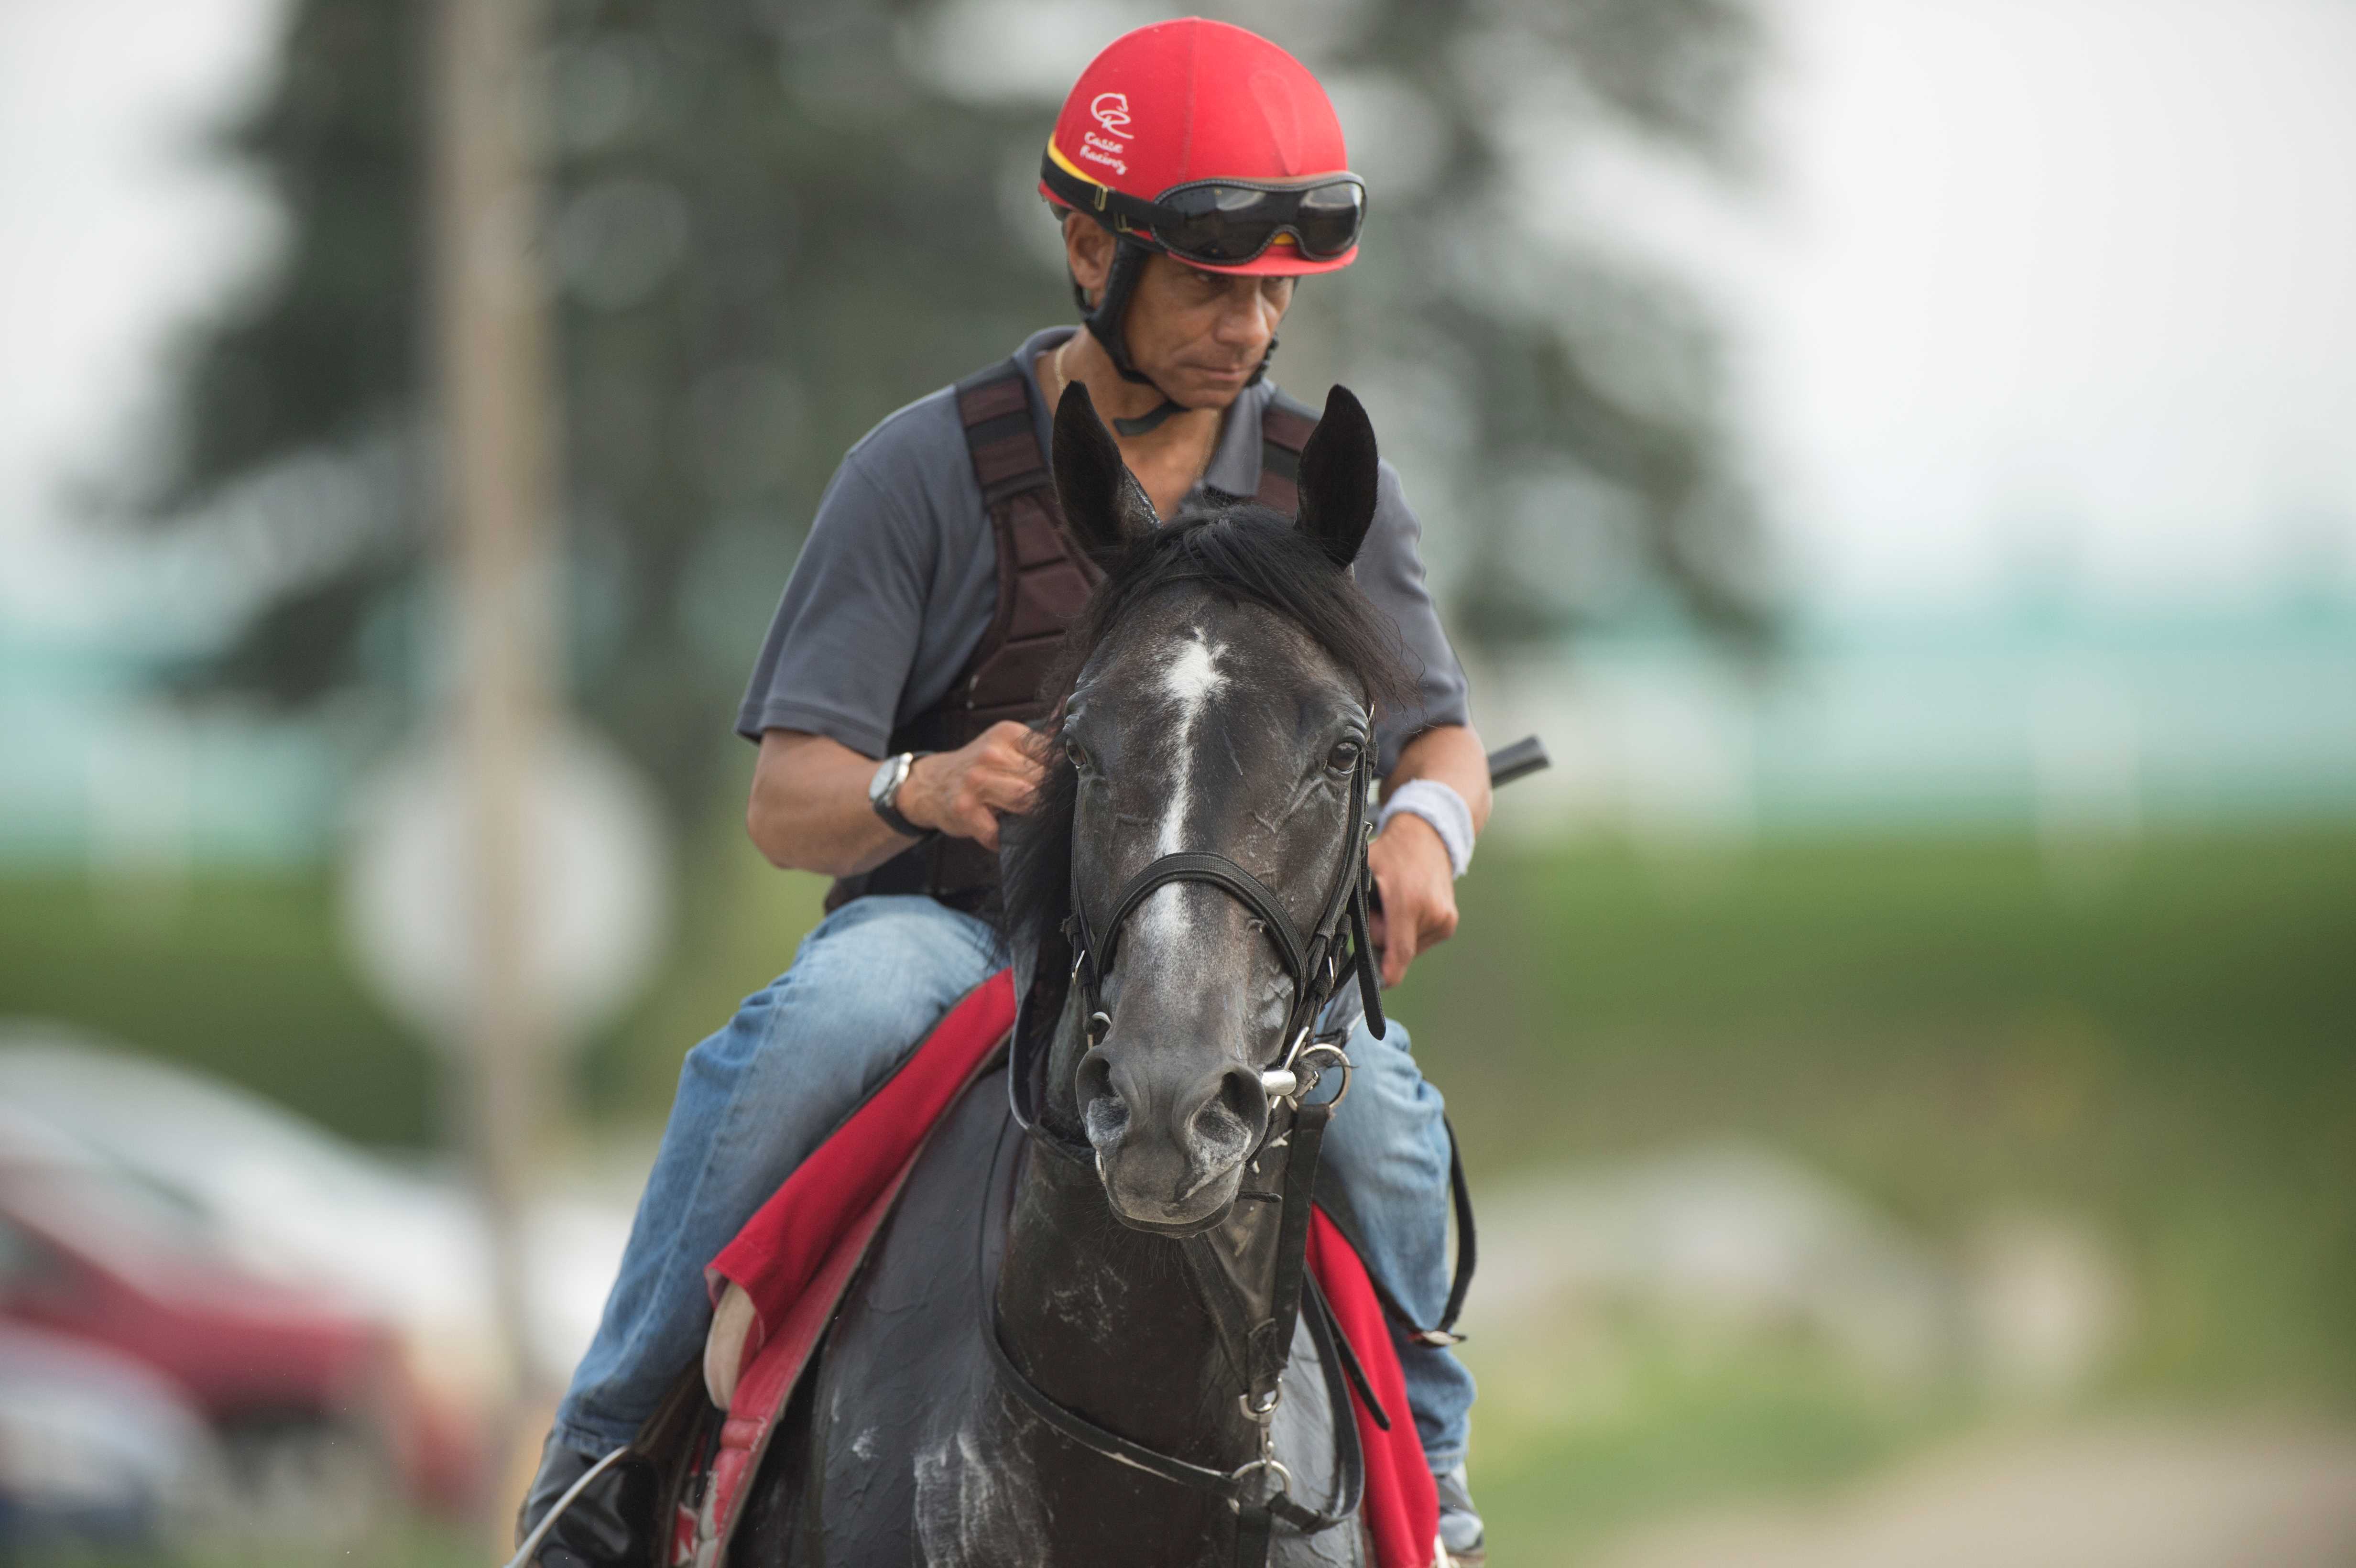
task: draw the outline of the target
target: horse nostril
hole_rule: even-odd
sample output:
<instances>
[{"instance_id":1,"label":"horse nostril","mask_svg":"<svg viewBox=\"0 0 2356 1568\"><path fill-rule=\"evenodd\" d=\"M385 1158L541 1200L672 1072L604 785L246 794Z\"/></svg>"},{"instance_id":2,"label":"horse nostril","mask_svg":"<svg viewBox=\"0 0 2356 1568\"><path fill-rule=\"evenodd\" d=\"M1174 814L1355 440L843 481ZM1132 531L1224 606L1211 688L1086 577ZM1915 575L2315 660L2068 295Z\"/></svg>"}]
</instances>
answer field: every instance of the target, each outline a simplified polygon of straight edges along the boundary
<instances>
[{"instance_id":1,"label":"horse nostril","mask_svg":"<svg viewBox=\"0 0 2356 1568\"><path fill-rule=\"evenodd\" d=\"M1111 1065L1102 1050L1092 1050L1084 1056L1076 1074L1076 1100L1083 1117L1094 1136L1100 1125L1108 1136L1116 1137L1128 1118L1128 1108L1111 1081Z\"/></svg>"},{"instance_id":2,"label":"horse nostril","mask_svg":"<svg viewBox=\"0 0 2356 1568\"><path fill-rule=\"evenodd\" d=\"M1238 1067L1230 1067L1223 1072L1216 1100L1242 1126L1256 1133L1263 1125L1268 1113L1267 1099L1258 1074Z\"/></svg>"}]
</instances>

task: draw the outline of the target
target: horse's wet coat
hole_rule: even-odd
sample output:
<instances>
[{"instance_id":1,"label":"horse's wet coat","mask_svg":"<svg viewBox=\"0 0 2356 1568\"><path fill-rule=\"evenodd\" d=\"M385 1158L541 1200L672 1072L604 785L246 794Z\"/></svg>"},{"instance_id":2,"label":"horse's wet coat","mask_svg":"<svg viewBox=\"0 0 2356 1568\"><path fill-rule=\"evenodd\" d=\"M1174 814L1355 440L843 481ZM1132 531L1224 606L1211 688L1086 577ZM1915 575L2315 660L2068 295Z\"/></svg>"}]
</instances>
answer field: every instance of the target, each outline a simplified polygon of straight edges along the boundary
<instances>
[{"instance_id":1,"label":"horse's wet coat","mask_svg":"<svg viewBox=\"0 0 2356 1568\"><path fill-rule=\"evenodd\" d=\"M1172 1233L1223 1221L1268 1117L1258 1070L1279 1054L1290 981L1250 912L1212 886L1178 882L1153 893L1122 934L1101 994L1112 1023L1095 1050L1071 996L1059 997L1044 1113L1096 1146L1098 1171L1007 1143L1004 1076L990 1076L947 1117L921 1158L770 1453L731 1556L739 1568L926 1563L937 1568L1212 1568L1229 1560L1236 1516L1226 1502L1082 1449L1006 1393L983 1346L989 1322L1030 1381L1064 1408L1161 1452L1229 1472L1258 1452L1221 1325L1233 1315ZM1074 675L1044 804L1020 829L1057 858L1009 874L1019 982L1037 974L1019 945L1061 915L1017 901L1108 900L1137 869L1176 849L1217 850L1263 880L1304 926L1344 860L1351 768L1368 739L1367 674L1337 657L1333 645L1375 647L1363 606L1339 576L1371 516L1373 443L1353 400L1337 438L1323 428L1301 460L1305 519L1334 464L1363 464L1364 516L1326 507L1331 539L1257 512L1227 523L1204 570L1173 574L1118 605ZM1078 429L1059 411L1056 468L1074 528L1106 553L1151 523L1101 428ZM1335 1499L1334 1411L1306 1329L1298 1333L1274 1439L1304 1504ZM1318 601L1296 620L1248 590L1201 581L1239 540ZM1283 1565L1366 1562L1355 1523L1305 1538L1280 1525L1270 1560ZM990 1173L1018 1152L1001 1257L981 1258ZM1176 528L1130 559L1188 547ZM1136 584L1117 567L1107 593Z\"/></svg>"}]
</instances>

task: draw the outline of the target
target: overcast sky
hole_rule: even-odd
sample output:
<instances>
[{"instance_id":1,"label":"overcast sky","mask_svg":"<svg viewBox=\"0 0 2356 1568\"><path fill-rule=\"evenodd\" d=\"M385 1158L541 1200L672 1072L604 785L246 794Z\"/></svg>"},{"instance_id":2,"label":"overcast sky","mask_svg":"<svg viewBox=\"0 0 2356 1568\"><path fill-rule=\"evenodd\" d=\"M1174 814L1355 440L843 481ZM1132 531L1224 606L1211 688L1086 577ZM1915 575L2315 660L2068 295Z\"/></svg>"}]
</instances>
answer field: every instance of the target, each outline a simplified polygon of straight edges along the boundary
<instances>
[{"instance_id":1,"label":"overcast sky","mask_svg":"<svg viewBox=\"0 0 2356 1568\"><path fill-rule=\"evenodd\" d=\"M1671 253L1726 307L1746 436L1775 523L1815 598L1897 608L1981 595L2030 564L2066 563L2103 596L2196 603L2269 593L2293 571L2356 573L2356 6L2342 0L1780 0L1761 186L1736 195L1604 147L1564 176L1625 219L1635 244ZM0 612L22 622L74 623L102 613L122 569L61 525L64 486L133 451L170 328L269 250L268 204L187 149L191 132L253 83L272 47L278 0L0 0Z\"/></svg>"},{"instance_id":2,"label":"overcast sky","mask_svg":"<svg viewBox=\"0 0 2356 1568\"><path fill-rule=\"evenodd\" d=\"M0 614L33 624L80 625L130 613L154 581L125 582L137 567L123 552L96 549L68 520L73 489L119 466L157 414L162 358L170 333L269 251L273 212L262 194L198 155L191 143L268 67L279 0L0 0L0 341L6 352L0 385Z\"/></svg>"},{"instance_id":3,"label":"overcast sky","mask_svg":"<svg viewBox=\"0 0 2356 1568\"><path fill-rule=\"evenodd\" d=\"M1731 246L1720 274L1739 301L1748 418L1760 439L1777 513L1841 592L1903 601L1972 587L2030 557L2079 554L2090 586L2135 597L2238 594L2272 586L2298 561L2335 552L2346 584L2356 497L2356 7L2344 0L1810 0L1783 8L1785 65L1771 119L1782 188L1764 197L1766 240L1755 253Z\"/></svg>"}]
</instances>

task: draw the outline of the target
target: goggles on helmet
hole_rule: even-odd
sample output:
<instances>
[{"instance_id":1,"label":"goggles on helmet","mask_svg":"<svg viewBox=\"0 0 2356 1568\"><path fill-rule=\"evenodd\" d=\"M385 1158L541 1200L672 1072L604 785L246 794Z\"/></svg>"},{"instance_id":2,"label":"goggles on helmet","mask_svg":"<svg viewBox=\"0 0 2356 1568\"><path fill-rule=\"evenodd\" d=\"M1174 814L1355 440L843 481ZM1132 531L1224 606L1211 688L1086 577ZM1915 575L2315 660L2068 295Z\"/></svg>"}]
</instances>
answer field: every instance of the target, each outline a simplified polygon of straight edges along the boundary
<instances>
[{"instance_id":1,"label":"goggles on helmet","mask_svg":"<svg viewBox=\"0 0 2356 1568\"><path fill-rule=\"evenodd\" d=\"M1342 256L1357 244L1367 204L1365 184L1354 174L1325 175L1305 182L1205 179L1173 187L1150 202L1082 177L1063 167L1051 147L1042 165L1042 182L1067 204L1107 219L1117 233L1149 241L1180 261L1209 267L1238 266L1256 260L1288 235L1307 260L1322 261Z\"/></svg>"}]
</instances>

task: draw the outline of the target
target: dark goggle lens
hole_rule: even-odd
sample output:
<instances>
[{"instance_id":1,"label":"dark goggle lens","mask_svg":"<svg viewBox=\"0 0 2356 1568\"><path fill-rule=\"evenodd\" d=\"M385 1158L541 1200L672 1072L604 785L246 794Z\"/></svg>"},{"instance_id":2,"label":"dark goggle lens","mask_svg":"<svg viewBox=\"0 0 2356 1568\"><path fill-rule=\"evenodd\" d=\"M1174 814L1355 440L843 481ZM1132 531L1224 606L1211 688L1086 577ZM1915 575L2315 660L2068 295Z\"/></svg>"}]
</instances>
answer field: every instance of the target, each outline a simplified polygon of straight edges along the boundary
<instances>
[{"instance_id":1,"label":"dark goggle lens","mask_svg":"<svg viewBox=\"0 0 2356 1568\"><path fill-rule=\"evenodd\" d=\"M1270 190L1237 186L1203 185L1174 193L1156 204L1171 216L1154 224L1153 233L1173 253L1216 264L1240 264L1261 255L1284 232L1290 230L1307 258L1323 261L1346 252L1356 241L1364 216L1364 191L1355 181L1338 181L1311 187Z\"/></svg>"},{"instance_id":2,"label":"dark goggle lens","mask_svg":"<svg viewBox=\"0 0 2356 1568\"><path fill-rule=\"evenodd\" d=\"M1305 254L1321 261L1343 253L1356 243L1364 222L1365 189L1352 181L1304 190L1291 221Z\"/></svg>"}]
</instances>

